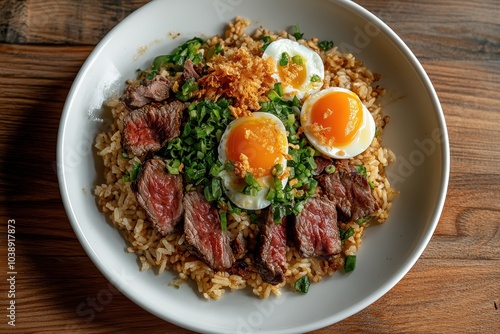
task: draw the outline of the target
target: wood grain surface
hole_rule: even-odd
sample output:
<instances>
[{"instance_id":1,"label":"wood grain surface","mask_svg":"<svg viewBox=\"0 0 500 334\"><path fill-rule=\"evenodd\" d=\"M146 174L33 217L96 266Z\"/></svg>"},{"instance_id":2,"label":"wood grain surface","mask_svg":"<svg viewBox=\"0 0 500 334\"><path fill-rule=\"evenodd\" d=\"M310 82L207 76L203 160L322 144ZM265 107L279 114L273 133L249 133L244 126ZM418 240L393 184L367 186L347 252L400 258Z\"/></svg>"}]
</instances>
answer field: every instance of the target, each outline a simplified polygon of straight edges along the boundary
<instances>
[{"instance_id":1,"label":"wood grain surface","mask_svg":"<svg viewBox=\"0 0 500 334\"><path fill-rule=\"evenodd\" d=\"M58 126L65 98L79 69L93 48L106 33L129 14L148 1L73 0L0 0L0 251L0 333L191 333L186 330L163 321L143 310L114 289L85 254L70 225L61 201L56 174L55 156ZM449 188L443 213L434 235L419 261L393 289L369 307L339 323L313 332L317 334L336 333L500 333L500 12L498 0L430 0L418 1L358 0L357 2L381 18L405 41L422 63L438 93L446 117L451 147L451 170ZM14 219L16 224L16 327L8 326L7 229L8 221ZM110 298L104 303L95 303L93 316L83 316L77 311L82 304L91 305L103 292Z\"/></svg>"}]
</instances>

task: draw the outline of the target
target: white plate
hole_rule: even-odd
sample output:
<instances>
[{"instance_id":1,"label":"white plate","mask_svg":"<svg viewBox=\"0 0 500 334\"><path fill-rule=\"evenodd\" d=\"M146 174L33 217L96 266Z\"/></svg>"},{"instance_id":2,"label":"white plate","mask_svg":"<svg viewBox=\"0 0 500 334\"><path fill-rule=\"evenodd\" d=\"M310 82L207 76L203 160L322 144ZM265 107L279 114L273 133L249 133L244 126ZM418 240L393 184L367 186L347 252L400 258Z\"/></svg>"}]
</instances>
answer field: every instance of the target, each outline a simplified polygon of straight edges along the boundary
<instances>
[{"instance_id":1,"label":"white plate","mask_svg":"<svg viewBox=\"0 0 500 334\"><path fill-rule=\"evenodd\" d=\"M392 288L413 266L431 238L439 219L445 198L449 172L449 146L444 118L436 93L418 60L396 34L375 16L351 1L304 0L218 0L164 1L158 0L147 4L119 24L99 44L82 67L67 98L60 125L57 156L60 187L67 214L78 238L91 259L105 276L131 300L160 318L195 331L219 333L295 333L311 331L338 322L370 305ZM340 272L312 286L307 296L286 292L279 298L259 300L248 291L227 293L218 301L205 301L187 284L176 290L169 286L174 274L155 275L153 271L140 272L135 254L125 253L125 241L98 209L92 192L97 180L101 178L100 163L93 153L93 142L98 130L107 124L101 122L101 106L106 99L123 88L125 80L134 76L136 68L145 69L155 55L168 53L185 40L198 35L208 36L222 33L225 24L236 16L246 17L254 23L275 30L287 29L298 23L305 37L316 36L323 40L332 40L344 51L352 52L369 68L383 76L381 84L389 90L385 111L391 118L383 143L392 148L398 159L388 170L393 184L401 193L394 203L390 218L384 225L368 228L358 255L357 269L349 275Z\"/></svg>"}]
</instances>

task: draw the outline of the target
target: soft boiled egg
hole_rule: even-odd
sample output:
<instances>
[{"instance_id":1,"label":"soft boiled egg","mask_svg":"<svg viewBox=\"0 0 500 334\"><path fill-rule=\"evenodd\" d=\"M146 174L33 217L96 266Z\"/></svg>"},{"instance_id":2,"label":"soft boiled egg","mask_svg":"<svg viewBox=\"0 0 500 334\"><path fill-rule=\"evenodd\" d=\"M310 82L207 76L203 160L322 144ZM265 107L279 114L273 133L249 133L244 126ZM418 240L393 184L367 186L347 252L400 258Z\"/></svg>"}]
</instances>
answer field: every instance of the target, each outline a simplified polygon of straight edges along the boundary
<instances>
[{"instance_id":1,"label":"soft boiled egg","mask_svg":"<svg viewBox=\"0 0 500 334\"><path fill-rule=\"evenodd\" d=\"M254 210L263 209L271 204L266 198L269 189L274 186L274 178L272 174L273 167L280 163L284 170L287 164L288 142L284 125L276 116L265 112L255 112L248 116L238 118L230 123L221 137L218 149L219 159L224 165L229 161L235 166L234 170L224 170L220 174L225 192L228 198L237 206L244 209ZM251 173L261 188L254 196L242 193L246 184L243 178L246 173ZM283 178L281 184L286 185L287 179Z\"/></svg>"},{"instance_id":2,"label":"soft boiled egg","mask_svg":"<svg viewBox=\"0 0 500 334\"><path fill-rule=\"evenodd\" d=\"M345 159L353 157L365 151L370 145L375 135L376 128L374 120L370 112L362 103L358 96L353 92L347 89L336 87L330 87L312 95L304 102L301 112L301 125L307 138L316 149L323 154L330 157L340 159Z\"/></svg>"},{"instance_id":3,"label":"soft boiled egg","mask_svg":"<svg viewBox=\"0 0 500 334\"><path fill-rule=\"evenodd\" d=\"M276 81L282 83L284 96L285 99L291 99L295 96L300 100L320 90L323 85L324 73L324 64L319 54L295 41L287 39L278 39L268 45L263 54L262 59L273 58L275 66L273 77Z\"/></svg>"}]
</instances>

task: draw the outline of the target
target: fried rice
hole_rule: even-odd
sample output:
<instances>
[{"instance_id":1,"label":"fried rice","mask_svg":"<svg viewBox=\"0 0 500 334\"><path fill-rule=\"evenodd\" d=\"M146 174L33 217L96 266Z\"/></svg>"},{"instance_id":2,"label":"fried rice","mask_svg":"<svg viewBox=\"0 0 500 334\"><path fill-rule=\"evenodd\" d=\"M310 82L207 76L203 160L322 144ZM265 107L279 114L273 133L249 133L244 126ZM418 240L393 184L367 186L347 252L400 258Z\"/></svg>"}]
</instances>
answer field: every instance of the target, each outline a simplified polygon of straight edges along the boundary
<instances>
[{"instance_id":1,"label":"fried rice","mask_svg":"<svg viewBox=\"0 0 500 334\"><path fill-rule=\"evenodd\" d=\"M122 119L126 111L125 105L117 98L111 99L106 105L112 116L113 121L111 127L97 136L95 146L104 166L104 179L94 189L98 205L117 229L121 231L127 243L127 251L138 255L140 271L153 270L159 275L167 270L177 273L177 278L170 283L175 287L186 281L194 281L200 294L207 299L219 299L225 292L249 288L258 298L266 298L273 294L278 296L286 289L294 291L295 282L306 274L312 284L332 275L343 266L346 256L355 255L361 245L364 231L370 224L381 224L388 218L392 201L398 193L391 186L384 170L395 158L390 149L382 145L383 130L389 119L382 112L380 97L385 91L376 84L380 77L373 73L351 54L341 52L335 47L325 52L320 49L317 37L298 42L321 54L325 67L324 88L333 86L347 88L357 94L374 118L378 131L369 148L361 154L349 160L349 164L365 166L373 194L379 205L379 209L371 215L372 219L366 225L354 222L340 223L339 227L344 230L352 228L355 233L343 242L341 254L328 259L302 258L294 245L287 246L286 258L288 265L285 275L286 281L277 285L265 283L257 272L250 272L242 276L223 271L215 272L201 260L189 252L183 232L175 232L163 237L156 233L145 212L138 204L129 183L123 179L142 160L137 157L124 157L121 141ZM270 35L273 40L279 37L295 40L294 36L285 31L275 32L260 27L248 35L246 31L250 22L242 18L236 18L234 22L229 22L223 35L212 37L206 41L208 45L222 45L226 53L246 53L240 57L242 62L250 60L261 52L261 37ZM248 69L238 74L244 76L246 89L236 90L231 94L249 94L242 99L245 103L232 109L233 114L249 112L246 104L256 104L255 94L261 94L258 87L252 84L253 75L263 64L255 62L244 66ZM247 239L255 238L259 230L257 224L252 223L247 213L228 215L227 230L232 241L240 232ZM214 87L201 93L215 98L218 93ZM228 64L220 64L220 71L228 70Z\"/></svg>"}]
</instances>

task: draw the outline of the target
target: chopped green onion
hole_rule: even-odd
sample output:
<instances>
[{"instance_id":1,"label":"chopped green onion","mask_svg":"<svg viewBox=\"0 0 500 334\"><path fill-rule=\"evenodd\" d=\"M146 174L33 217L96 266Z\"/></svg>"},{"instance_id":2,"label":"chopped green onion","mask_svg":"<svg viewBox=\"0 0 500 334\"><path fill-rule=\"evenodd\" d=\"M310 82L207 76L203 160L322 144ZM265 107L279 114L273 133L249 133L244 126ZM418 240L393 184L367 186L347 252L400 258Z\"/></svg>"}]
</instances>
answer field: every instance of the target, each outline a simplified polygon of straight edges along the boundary
<instances>
[{"instance_id":1,"label":"chopped green onion","mask_svg":"<svg viewBox=\"0 0 500 334\"><path fill-rule=\"evenodd\" d=\"M244 180L246 185L243 189L243 194L253 196L257 196L258 193L262 188L251 173L246 173L244 177Z\"/></svg>"},{"instance_id":2,"label":"chopped green onion","mask_svg":"<svg viewBox=\"0 0 500 334\"><path fill-rule=\"evenodd\" d=\"M270 188L267 195L266 196L266 200L271 201L273 201L276 196L276 190L274 188Z\"/></svg>"},{"instance_id":3,"label":"chopped green onion","mask_svg":"<svg viewBox=\"0 0 500 334\"><path fill-rule=\"evenodd\" d=\"M204 192L205 197L209 202L212 201L218 200L222 195L222 191L221 182L219 179L215 178L211 180L210 184L205 187Z\"/></svg>"},{"instance_id":4,"label":"chopped green onion","mask_svg":"<svg viewBox=\"0 0 500 334\"><path fill-rule=\"evenodd\" d=\"M228 160L228 162L227 160L224 166L224 170L226 171L230 171L230 172L235 170L235 168L234 163Z\"/></svg>"},{"instance_id":5,"label":"chopped green onion","mask_svg":"<svg viewBox=\"0 0 500 334\"><path fill-rule=\"evenodd\" d=\"M375 186L368 178L366 167L363 165L356 165L355 167L358 173L364 176L367 180L371 188L373 189Z\"/></svg>"},{"instance_id":6,"label":"chopped green onion","mask_svg":"<svg viewBox=\"0 0 500 334\"><path fill-rule=\"evenodd\" d=\"M304 65L304 60L301 55L296 55L292 57L292 62L295 64L300 65Z\"/></svg>"},{"instance_id":7,"label":"chopped green onion","mask_svg":"<svg viewBox=\"0 0 500 334\"><path fill-rule=\"evenodd\" d=\"M310 80L312 81L310 82L318 82L322 79L316 74L312 75Z\"/></svg>"},{"instance_id":8,"label":"chopped green onion","mask_svg":"<svg viewBox=\"0 0 500 334\"><path fill-rule=\"evenodd\" d=\"M260 40L263 44L263 46L261 48L262 51L266 51L265 50L272 41L271 42L271 37L267 35L266 35L262 37L261 36Z\"/></svg>"},{"instance_id":9,"label":"chopped green onion","mask_svg":"<svg viewBox=\"0 0 500 334\"><path fill-rule=\"evenodd\" d=\"M171 54L167 55L163 55L156 57L147 72L148 73L147 78L152 79L157 75L162 67L165 67L169 70L182 71L184 64L188 59L192 60L195 64L200 62L203 57L198 51L204 42L204 40L198 37L194 37L184 43L174 50Z\"/></svg>"},{"instance_id":10,"label":"chopped green onion","mask_svg":"<svg viewBox=\"0 0 500 334\"><path fill-rule=\"evenodd\" d=\"M210 168L210 175L213 177L217 177L224 169L224 165L218 160L217 160L214 165Z\"/></svg>"},{"instance_id":11,"label":"chopped green onion","mask_svg":"<svg viewBox=\"0 0 500 334\"><path fill-rule=\"evenodd\" d=\"M350 228L346 230L340 229L340 237L342 241L343 241L349 238L354 235L354 230L351 226Z\"/></svg>"},{"instance_id":12,"label":"chopped green onion","mask_svg":"<svg viewBox=\"0 0 500 334\"><path fill-rule=\"evenodd\" d=\"M268 94L268 98L272 101L276 101L281 99L281 97L278 92L277 92L274 90L270 90Z\"/></svg>"},{"instance_id":13,"label":"chopped green onion","mask_svg":"<svg viewBox=\"0 0 500 334\"><path fill-rule=\"evenodd\" d=\"M306 294L308 292L310 285L310 281L307 275L305 275L301 277L295 282L295 288L296 292L302 293Z\"/></svg>"},{"instance_id":14,"label":"chopped green onion","mask_svg":"<svg viewBox=\"0 0 500 334\"><path fill-rule=\"evenodd\" d=\"M177 159L176 159L172 161L171 162L167 161L166 165L168 173L176 175L179 174L179 168L181 164L179 160Z\"/></svg>"},{"instance_id":15,"label":"chopped green onion","mask_svg":"<svg viewBox=\"0 0 500 334\"><path fill-rule=\"evenodd\" d=\"M357 219L355 222L356 224L361 225L369 221L371 217L371 216L368 215L368 216L361 218Z\"/></svg>"},{"instance_id":16,"label":"chopped green onion","mask_svg":"<svg viewBox=\"0 0 500 334\"><path fill-rule=\"evenodd\" d=\"M281 57L279 61L279 65L282 66L286 66L288 63L289 56L288 55L286 52L283 52L281 55Z\"/></svg>"},{"instance_id":17,"label":"chopped green onion","mask_svg":"<svg viewBox=\"0 0 500 334\"><path fill-rule=\"evenodd\" d=\"M275 82L273 89L280 97L283 96L283 89L282 84L281 82L277 82L276 84Z\"/></svg>"},{"instance_id":18,"label":"chopped green onion","mask_svg":"<svg viewBox=\"0 0 500 334\"><path fill-rule=\"evenodd\" d=\"M334 42L332 41L322 41L318 43L319 48L324 51L327 51L333 48L334 44Z\"/></svg>"},{"instance_id":19,"label":"chopped green onion","mask_svg":"<svg viewBox=\"0 0 500 334\"><path fill-rule=\"evenodd\" d=\"M300 29L299 24L296 24L294 27L294 31L293 36L294 36L296 40L298 40L302 39L304 34L300 32Z\"/></svg>"},{"instance_id":20,"label":"chopped green onion","mask_svg":"<svg viewBox=\"0 0 500 334\"><path fill-rule=\"evenodd\" d=\"M206 59L208 60L212 58L217 55L222 53L222 47L220 43L219 43L214 46L211 46L211 47L207 49L205 56Z\"/></svg>"},{"instance_id":21,"label":"chopped green onion","mask_svg":"<svg viewBox=\"0 0 500 334\"><path fill-rule=\"evenodd\" d=\"M187 101L192 97L192 93L198 89L198 84L196 83L196 79L192 77L193 78L190 78L182 85L181 90L177 92L176 96L179 100L183 101Z\"/></svg>"},{"instance_id":22,"label":"chopped green onion","mask_svg":"<svg viewBox=\"0 0 500 334\"><path fill-rule=\"evenodd\" d=\"M327 174L331 174L335 173L336 169L335 165L329 165L325 167L325 171Z\"/></svg>"},{"instance_id":23,"label":"chopped green onion","mask_svg":"<svg viewBox=\"0 0 500 334\"><path fill-rule=\"evenodd\" d=\"M271 171L271 174L277 176L283 174L284 170L283 167L284 166L280 164L276 164L275 167L274 165Z\"/></svg>"},{"instance_id":24,"label":"chopped green onion","mask_svg":"<svg viewBox=\"0 0 500 334\"><path fill-rule=\"evenodd\" d=\"M345 258L344 269L344 270L346 273L354 271L356 266L356 255L350 255Z\"/></svg>"},{"instance_id":25,"label":"chopped green onion","mask_svg":"<svg viewBox=\"0 0 500 334\"><path fill-rule=\"evenodd\" d=\"M367 171L365 166L363 165L356 165L355 167L358 173L366 177L367 175Z\"/></svg>"},{"instance_id":26,"label":"chopped green onion","mask_svg":"<svg viewBox=\"0 0 500 334\"><path fill-rule=\"evenodd\" d=\"M221 228L223 232L227 230L227 215L225 211L220 211Z\"/></svg>"},{"instance_id":27,"label":"chopped green onion","mask_svg":"<svg viewBox=\"0 0 500 334\"><path fill-rule=\"evenodd\" d=\"M273 219L275 224L279 224L281 223L283 218L286 214L286 208L282 205L276 205L272 206Z\"/></svg>"},{"instance_id":28,"label":"chopped green onion","mask_svg":"<svg viewBox=\"0 0 500 334\"><path fill-rule=\"evenodd\" d=\"M141 163L140 162L136 162L133 167L131 171L127 174L123 176L122 180L124 181L122 182L128 182L135 181L139 172L141 165Z\"/></svg>"}]
</instances>

